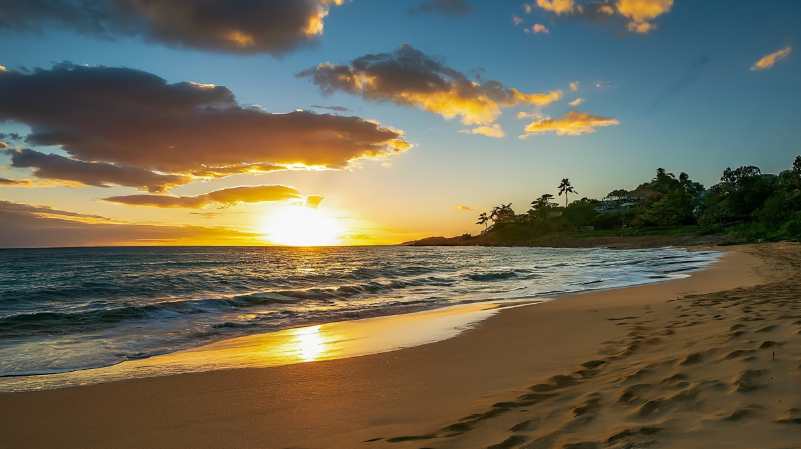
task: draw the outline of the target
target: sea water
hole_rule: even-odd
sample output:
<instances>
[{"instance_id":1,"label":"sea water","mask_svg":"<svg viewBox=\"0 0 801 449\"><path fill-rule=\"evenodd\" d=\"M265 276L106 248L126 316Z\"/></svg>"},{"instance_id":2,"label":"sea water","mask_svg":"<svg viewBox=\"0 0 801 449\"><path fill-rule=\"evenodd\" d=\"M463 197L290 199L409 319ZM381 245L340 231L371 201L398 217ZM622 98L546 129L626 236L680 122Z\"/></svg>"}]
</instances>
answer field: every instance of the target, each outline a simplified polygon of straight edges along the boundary
<instances>
[{"instance_id":1,"label":"sea water","mask_svg":"<svg viewBox=\"0 0 801 449\"><path fill-rule=\"evenodd\" d=\"M385 246L304 248L276 247L139 247L0 250L0 376L25 376L91 369L178 351L240 336L273 332L294 327L414 312L462 304L552 298L572 293L663 281L700 268L715 260L721 253L670 248L639 250L473 247L419 247Z\"/></svg>"}]
</instances>

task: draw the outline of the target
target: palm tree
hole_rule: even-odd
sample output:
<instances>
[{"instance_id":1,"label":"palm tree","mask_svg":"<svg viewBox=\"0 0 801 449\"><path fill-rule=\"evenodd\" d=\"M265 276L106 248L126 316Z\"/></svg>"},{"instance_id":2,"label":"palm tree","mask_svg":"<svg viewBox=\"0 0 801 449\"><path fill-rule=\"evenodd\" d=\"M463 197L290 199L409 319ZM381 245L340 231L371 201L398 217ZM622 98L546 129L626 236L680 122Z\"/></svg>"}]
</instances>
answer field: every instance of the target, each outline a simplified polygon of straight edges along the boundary
<instances>
[{"instance_id":1,"label":"palm tree","mask_svg":"<svg viewBox=\"0 0 801 449\"><path fill-rule=\"evenodd\" d=\"M494 223L505 223L510 222L514 219L515 213L511 207L511 203L505 205L501 204L502 206L494 207L489 217Z\"/></svg>"},{"instance_id":2,"label":"palm tree","mask_svg":"<svg viewBox=\"0 0 801 449\"><path fill-rule=\"evenodd\" d=\"M481 213L479 217L479 221L475 224L481 225L479 224L485 224L485 231L487 230L490 219L487 214L488 213Z\"/></svg>"},{"instance_id":3,"label":"palm tree","mask_svg":"<svg viewBox=\"0 0 801 449\"><path fill-rule=\"evenodd\" d=\"M578 192L574 190L570 183L568 178L564 178L559 186L559 190L558 194L561 196L564 192L566 201L565 205L566 209L568 205L568 193L573 193L577 194Z\"/></svg>"}]
</instances>

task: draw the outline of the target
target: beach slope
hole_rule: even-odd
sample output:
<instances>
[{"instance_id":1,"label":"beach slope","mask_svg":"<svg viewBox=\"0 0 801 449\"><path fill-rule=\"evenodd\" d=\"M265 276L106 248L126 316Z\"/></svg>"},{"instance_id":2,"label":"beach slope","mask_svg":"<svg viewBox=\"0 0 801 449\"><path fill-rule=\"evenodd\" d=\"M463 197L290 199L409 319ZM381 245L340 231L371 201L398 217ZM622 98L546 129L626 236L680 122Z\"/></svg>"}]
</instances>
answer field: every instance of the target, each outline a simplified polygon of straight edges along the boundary
<instances>
[{"instance_id":1,"label":"beach slope","mask_svg":"<svg viewBox=\"0 0 801 449\"><path fill-rule=\"evenodd\" d=\"M4 418L0 423L4 447L149 448L193 447L326 448L419 448L423 447L496 448L712 447L792 447L801 429L801 350L797 333L801 327L801 287L794 279L801 250L795 243L736 248L713 266L684 279L645 286L575 295L544 303L505 310L455 338L403 350L358 357L267 368L230 370L133 380L58 390L0 395Z\"/></svg>"}]
</instances>

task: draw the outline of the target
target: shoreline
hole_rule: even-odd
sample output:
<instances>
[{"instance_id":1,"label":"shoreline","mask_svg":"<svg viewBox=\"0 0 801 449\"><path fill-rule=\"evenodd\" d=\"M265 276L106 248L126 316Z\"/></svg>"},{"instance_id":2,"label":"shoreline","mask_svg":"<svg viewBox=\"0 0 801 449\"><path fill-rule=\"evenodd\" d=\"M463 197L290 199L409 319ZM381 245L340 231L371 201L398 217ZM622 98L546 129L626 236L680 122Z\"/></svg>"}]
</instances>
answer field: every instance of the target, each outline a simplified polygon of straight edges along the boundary
<instances>
[{"instance_id":1,"label":"shoreline","mask_svg":"<svg viewBox=\"0 0 801 449\"><path fill-rule=\"evenodd\" d=\"M678 295L701 294L761 283L763 279L752 271L763 264L756 256L738 250L687 278L621 289L582 293L539 304L503 310L456 337L434 343L370 355L265 368L248 368L129 380L91 386L0 395L0 406L15 413L0 425L0 430L12 441L40 447L206 447L233 445L272 447L348 447L365 440L379 438L372 447L383 447L394 437L433 430L525 390L527 384L546 379L597 357L602 342L619 340L627 335L623 318L641 314L644 307L662 307ZM46 422L47 432L42 432L42 422Z\"/></svg>"},{"instance_id":2,"label":"shoreline","mask_svg":"<svg viewBox=\"0 0 801 449\"><path fill-rule=\"evenodd\" d=\"M59 372L26 373L0 376L0 394L77 387L133 379L230 369L261 368L316 361L354 357L398 350L453 338L503 309L547 302L579 294L622 289L678 280L708 268L727 253L704 247L683 248L688 252L713 252L712 260L697 261L698 269L652 276L628 285L615 285L578 291L557 291L527 296L485 300L437 306L425 309L357 319L303 324L264 333L234 336L198 346L146 357L130 359L109 365L72 369Z\"/></svg>"}]
</instances>

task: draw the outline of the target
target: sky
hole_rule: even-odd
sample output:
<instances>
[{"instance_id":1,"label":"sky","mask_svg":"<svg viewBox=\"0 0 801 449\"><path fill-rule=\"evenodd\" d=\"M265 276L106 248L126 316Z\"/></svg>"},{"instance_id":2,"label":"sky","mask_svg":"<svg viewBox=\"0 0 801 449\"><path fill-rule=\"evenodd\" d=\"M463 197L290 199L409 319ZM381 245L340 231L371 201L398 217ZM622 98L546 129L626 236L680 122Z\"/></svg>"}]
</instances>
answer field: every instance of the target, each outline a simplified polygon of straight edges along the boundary
<instances>
[{"instance_id":1,"label":"sky","mask_svg":"<svg viewBox=\"0 0 801 449\"><path fill-rule=\"evenodd\" d=\"M616 188L634 189L661 167L710 186L718 182L724 168L752 164L771 174L788 168L801 150L797 108L801 100L801 64L796 42L801 3L794 1L695 2L686 0L535 0L531 2L474 0L218 0L199 3L188 0L2 0L0 12L0 247L111 245L354 245L393 244L429 236L480 232L477 215L505 202L522 214L539 195L556 192L561 178L569 178L580 197L601 198Z\"/></svg>"}]
</instances>

